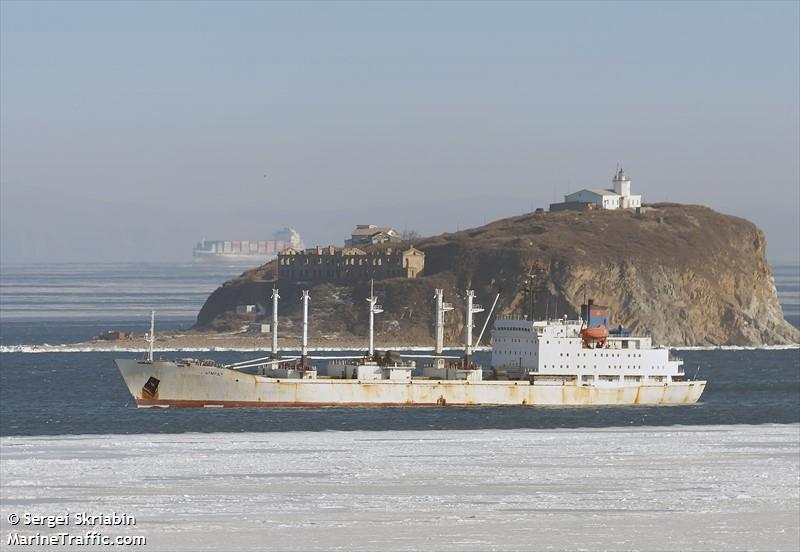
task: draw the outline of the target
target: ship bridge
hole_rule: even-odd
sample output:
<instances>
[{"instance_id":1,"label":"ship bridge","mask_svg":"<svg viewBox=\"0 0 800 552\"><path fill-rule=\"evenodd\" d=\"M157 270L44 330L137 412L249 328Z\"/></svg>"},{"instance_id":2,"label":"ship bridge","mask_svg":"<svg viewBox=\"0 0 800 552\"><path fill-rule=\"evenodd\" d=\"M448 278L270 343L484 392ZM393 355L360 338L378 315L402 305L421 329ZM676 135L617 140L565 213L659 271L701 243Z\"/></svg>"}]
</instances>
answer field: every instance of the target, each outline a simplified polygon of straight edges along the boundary
<instances>
[{"instance_id":1,"label":"ship bridge","mask_svg":"<svg viewBox=\"0 0 800 552\"><path fill-rule=\"evenodd\" d=\"M670 358L667 348L654 348L650 336L632 336L627 332L609 336L607 331L601 331L602 338L587 337L587 324L581 319L575 320L563 319L536 321L514 318L500 318L495 321L492 330L492 369L508 372L509 377L524 379L534 376L539 377L553 376L553 381L560 382L576 381L589 385L600 384L622 384L626 382L657 383L669 383L683 378L682 360Z\"/></svg>"}]
</instances>

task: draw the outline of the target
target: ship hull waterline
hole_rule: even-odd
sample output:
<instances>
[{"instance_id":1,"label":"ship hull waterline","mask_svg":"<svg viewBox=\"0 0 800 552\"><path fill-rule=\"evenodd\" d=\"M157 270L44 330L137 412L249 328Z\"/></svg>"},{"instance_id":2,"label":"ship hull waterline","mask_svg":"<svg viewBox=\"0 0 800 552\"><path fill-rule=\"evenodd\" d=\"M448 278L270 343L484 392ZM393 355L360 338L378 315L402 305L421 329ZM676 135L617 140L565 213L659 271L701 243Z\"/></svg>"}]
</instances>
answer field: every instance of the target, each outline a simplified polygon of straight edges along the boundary
<instances>
[{"instance_id":1,"label":"ship hull waterline","mask_svg":"<svg viewBox=\"0 0 800 552\"><path fill-rule=\"evenodd\" d=\"M170 361L147 362L128 359L114 360L138 407L330 407L487 406L590 406L613 405L683 405L696 403L702 395L706 381L673 382L665 384L600 386L577 385L573 383L533 385L526 381L492 381L470 382L459 380L402 380L281 379L243 373L230 369L213 366L179 365Z\"/></svg>"}]
</instances>

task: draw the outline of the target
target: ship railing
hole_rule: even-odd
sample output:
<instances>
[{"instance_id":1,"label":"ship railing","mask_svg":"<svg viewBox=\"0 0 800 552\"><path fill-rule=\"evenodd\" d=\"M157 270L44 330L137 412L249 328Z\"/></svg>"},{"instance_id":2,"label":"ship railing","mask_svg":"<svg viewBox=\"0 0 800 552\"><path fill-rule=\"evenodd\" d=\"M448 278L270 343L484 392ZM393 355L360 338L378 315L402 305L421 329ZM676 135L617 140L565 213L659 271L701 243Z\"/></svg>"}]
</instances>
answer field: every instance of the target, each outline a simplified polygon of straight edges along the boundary
<instances>
[{"instance_id":1,"label":"ship railing","mask_svg":"<svg viewBox=\"0 0 800 552\"><path fill-rule=\"evenodd\" d=\"M500 316L498 316L498 320L527 320L527 317L522 315L514 314L504 314Z\"/></svg>"},{"instance_id":2,"label":"ship railing","mask_svg":"<svg viewBox=\"0 0 800 552\"><path fill-rule=\"evenodd\" d=\"M323 360L327 361L328 366L360 366L370 362L370 358L366 356L357 357L332 357L328 358L324 357L312 357L318 360Z\"/></svg>"}]
</instances>

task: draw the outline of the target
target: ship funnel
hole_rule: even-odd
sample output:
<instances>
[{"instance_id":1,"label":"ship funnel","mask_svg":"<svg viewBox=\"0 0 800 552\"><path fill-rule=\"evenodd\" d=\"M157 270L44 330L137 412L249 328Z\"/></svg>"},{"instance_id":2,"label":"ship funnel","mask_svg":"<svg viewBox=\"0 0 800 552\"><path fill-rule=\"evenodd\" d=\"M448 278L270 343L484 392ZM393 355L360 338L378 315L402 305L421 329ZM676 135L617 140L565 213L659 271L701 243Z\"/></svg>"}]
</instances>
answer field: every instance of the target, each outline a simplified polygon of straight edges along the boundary
<instances>
[{"instance_id":1,"label":"ship funnel","mask_svg":"<svg viewBox=\"0 0 800 552\"><path fill-rule=\"evenodd\" d=\"M302 297L303 310L302 329L301 356L301 366L305 368L308 354L308 314L309 290L302 290Z\"/></svg>"},{"instance_id":2,"label":"ship funnel","mask_svg":"<svg viewBox=\"0 0 800 552\"><path fill-rule=\"evenodd\" d=\"M277 288L273 288L272 293L272 329L271 327L272 334L271 357L273 360L278 358L278 301L280 297Z\"/></svg>"},{"instance_id":3,"label":"ship funnel","mask_svg":"<svg viewBox=\"0 0 800 552\"><path fill-rule=\"evenodd\" d=\"M472 343L473 314L485 311L483 307L473 302L474 298L474 290L466 290L467 296L467 300L465 322L465 348L464 363L467 368L471 365L473 348Z\"/></svg>"},{"instance_id":4,"label":"ship funnel","mask_svg":"<svg viewBox=\"0 0 800 552\"><path fill-rule=\"evenodd\" d=\"M604 326L607 330L609 325L608 318L609 318L608 313L609 310L607 306L601 306L594 303L593 299L589 299L586 303L581 305L581 319L582 317L584 327L597 327Z\"/></svg>"}]
</instances>

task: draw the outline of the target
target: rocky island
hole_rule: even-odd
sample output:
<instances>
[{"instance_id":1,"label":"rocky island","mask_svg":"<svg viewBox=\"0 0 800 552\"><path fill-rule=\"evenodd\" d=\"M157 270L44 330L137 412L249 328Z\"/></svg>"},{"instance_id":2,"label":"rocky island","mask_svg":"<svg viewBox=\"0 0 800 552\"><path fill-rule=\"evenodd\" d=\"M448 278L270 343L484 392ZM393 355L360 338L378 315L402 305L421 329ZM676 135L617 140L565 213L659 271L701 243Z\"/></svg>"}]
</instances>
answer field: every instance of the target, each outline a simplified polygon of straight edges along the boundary
<instances>
[{"instance_id":1,"label":"rocky island","mask_svg":"<svg viewBox=\"0 0 800 552\"><path fill-rule=\"evenodd\" d=\"M526 314L532 309L537 317L576 316L585 297L610 307L613 325L620 324L637 332L650 332L656 342L675 346L698 345L766 345L798 343L800 331L784 320L770 266L765 257L765 235L750 221L718 213L706 207L661 203L639 210L537 212L499 220L481 227L414 240L413 247L425 253L424 270L416 278L390 277L375 281L375 291L386 311L376 319L377 339L388 346L433 344L433 290L444 289L445 299L456 306L446 320L446 339L452 344L461 344L465 289L474 289L478 298L489 306L499 292L496 313ZM300 289L311 289L311 335L315 345L362 343L367 330L366 298L369 294L369 281L290 282L279 279L275 260L223 284L208 298L198 316L195 331L235 332L259 315L236 313L238 304L267 305L273 286L281 290L280 336L286 345L299 335Z\"/></svg>"}]
</instances>

